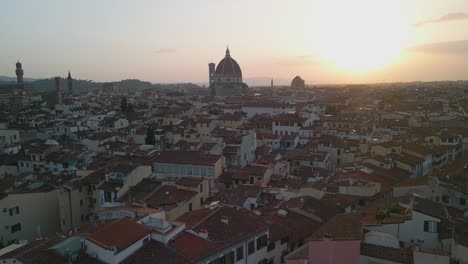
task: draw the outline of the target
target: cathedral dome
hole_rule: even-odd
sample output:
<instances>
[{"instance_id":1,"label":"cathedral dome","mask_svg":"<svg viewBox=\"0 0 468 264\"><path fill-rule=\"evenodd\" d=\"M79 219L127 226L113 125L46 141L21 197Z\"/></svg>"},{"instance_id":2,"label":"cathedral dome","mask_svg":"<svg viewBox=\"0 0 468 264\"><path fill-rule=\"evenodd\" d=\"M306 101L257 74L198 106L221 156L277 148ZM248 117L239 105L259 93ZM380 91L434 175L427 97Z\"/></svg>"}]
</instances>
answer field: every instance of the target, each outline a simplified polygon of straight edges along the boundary
<instances>
[{"instance_id":1,"label":"cathedral dome","mask_svg":"<svg viewBox=\"0 0 468 264\"><path fill-rule=\"evenodd\" d=\"M304 88L305 86L305 82L300 76L296 76L292 81L291 83L291 87L294 88Z\"/></svg>"},{"instance_id":2,"label":"cathedral dome","mask_svg":"<svg viewBox=\"0 0 468 264\"><path fill-rule=\"evenodd\" d=\"M242 76L242 73L240 67L236 61L230 56L230 52L228 48L226 51L225 59L224 57L218 64L215 71L216 75L227 75Z\"/></svg>"}]
</instances>

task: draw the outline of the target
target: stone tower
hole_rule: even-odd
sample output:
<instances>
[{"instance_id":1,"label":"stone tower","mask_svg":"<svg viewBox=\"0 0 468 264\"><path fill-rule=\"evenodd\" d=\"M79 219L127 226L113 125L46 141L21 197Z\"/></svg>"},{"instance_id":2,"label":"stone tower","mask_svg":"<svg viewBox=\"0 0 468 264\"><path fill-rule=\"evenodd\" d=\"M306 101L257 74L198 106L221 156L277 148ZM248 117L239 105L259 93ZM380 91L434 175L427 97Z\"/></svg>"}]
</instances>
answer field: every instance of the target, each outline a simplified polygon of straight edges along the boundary
<instances>
[{"instance_id":1,"label":"stone tower","mask_svg":"<svg viewBox=\"0 0 468 264\"><path fill-rule=\"evenodd\" d=\"M60 77L55 77L56 94L57 98L57 104L62 104L63 102L63 96L60 84Z\"/></svg>"},{"instance_id":2,"label":"stone tower","mask_svg":"<svg viewBox=\"0 0 468 264\"><path fill-rule=\"evenodd\" d=\"M68 91L70 95L71 94L72 96L73 92L73 89L72 78L69 70L67 80L68 87Z\"/></svg>"},{"instance_id":3,"label":"stone tower","mask_svg":"<svg viewBox=\"0 0 468 264\"><path fill-rule=\"evenodd\" d=\"M17 78L17 82L18 84L22 84L23 82L23 75L24 73L22 68L22 64L18 61L17 60L16 66L16 70L15 70Z\"/></svg>"}]
</instances>

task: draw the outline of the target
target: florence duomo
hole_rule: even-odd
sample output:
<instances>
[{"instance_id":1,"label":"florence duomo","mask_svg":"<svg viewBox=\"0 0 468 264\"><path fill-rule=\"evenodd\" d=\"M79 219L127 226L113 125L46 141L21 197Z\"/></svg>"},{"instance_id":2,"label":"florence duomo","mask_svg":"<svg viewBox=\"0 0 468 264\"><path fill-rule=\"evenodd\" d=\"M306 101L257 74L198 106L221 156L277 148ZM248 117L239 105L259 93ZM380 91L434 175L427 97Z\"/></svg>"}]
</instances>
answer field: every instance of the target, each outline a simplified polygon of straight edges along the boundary
<instances>
[{"instance_id":1,"label":"florence duomo","mask_svg":"<svg viewBox=\"0 0 468 264\"><path fill-rule=\"evenodd\" d=\"M229 46L226 49L225 57L220 61L216 67L214 63L209 63L209 86L210 92L212 96L222 97L231 96L239 96L245 94L248 88L247 84L242 82L242 71L237 61L232 58L230 53Z\"/></svg>"}]
</instances>

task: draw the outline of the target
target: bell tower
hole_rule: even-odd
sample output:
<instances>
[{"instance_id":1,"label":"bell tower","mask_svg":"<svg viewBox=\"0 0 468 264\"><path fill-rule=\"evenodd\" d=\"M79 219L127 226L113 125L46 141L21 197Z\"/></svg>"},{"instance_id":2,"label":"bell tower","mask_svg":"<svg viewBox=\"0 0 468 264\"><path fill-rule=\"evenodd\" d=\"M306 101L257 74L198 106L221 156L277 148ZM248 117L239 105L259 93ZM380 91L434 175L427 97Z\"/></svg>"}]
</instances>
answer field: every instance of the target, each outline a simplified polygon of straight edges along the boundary
<instances>
[{"instance_id":1,"label":"bell tower","mask_svg":"<svg viewBox=\"0 0 468 264\"><path fill-rule=\"evenodd\" d=\"M73 94L73 89L72 78L69 70L67 80L68 87L68 90L70 94Z\"/></svg>"},{"instance_id":2,"label":"bell tower","mask_svg":"<svg viewBox=\"0 0 468 264\"><path fill-rule=\"evenodd\" d=\"M17 84L22 84L23 82L23 75L24 73L22 68L22 64L18 61L17 60L16 66L16 70L15 70L17 78Z\"/></svg>"}]
</instances>

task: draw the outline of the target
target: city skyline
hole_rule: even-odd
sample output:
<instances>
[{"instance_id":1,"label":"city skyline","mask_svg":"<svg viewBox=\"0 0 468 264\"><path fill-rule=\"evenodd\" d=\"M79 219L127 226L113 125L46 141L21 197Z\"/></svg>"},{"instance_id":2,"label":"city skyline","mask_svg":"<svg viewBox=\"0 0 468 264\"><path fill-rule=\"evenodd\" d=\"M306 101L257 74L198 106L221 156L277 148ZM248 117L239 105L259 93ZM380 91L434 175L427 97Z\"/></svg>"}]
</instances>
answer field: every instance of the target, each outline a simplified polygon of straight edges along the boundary
<instances>
[{"instance_id":1,"label":"city skyline","mask_svg":"<svg viewBox=\"0 0 468 264\"><path fill-rule=\"evenodd\" d=\"M453 80L465 79L468 54L468 37L463 30L468 23L468 4L463 1L410 1L374 1L360 0L349 4L339 1L297 1L286 4L275 1L256 1L252 3L233 4L225 1L195 3L188 1L163 2L155 1L132 3L125 1L101 2L90 5L86 3L17 1L3 4L5 14L0 20L5 29L1 36L4 50L0 62L0 75L13 76L14 72L13 64L19 59L23 64L25 78L48 78L58 75L66 76L67 70L72 71L74 78L98 81L112 81L135 78L156 83L169 83L184 82L207 83L207 64L211 62L218 63L222 58L227 45L242 68L245 80L254 78L275 79L278 85L300 74L310 84Z\"/></svg>"}]
</instances>

